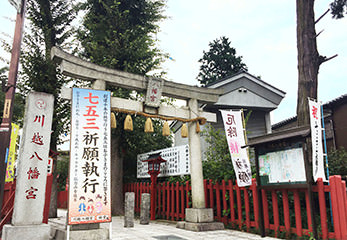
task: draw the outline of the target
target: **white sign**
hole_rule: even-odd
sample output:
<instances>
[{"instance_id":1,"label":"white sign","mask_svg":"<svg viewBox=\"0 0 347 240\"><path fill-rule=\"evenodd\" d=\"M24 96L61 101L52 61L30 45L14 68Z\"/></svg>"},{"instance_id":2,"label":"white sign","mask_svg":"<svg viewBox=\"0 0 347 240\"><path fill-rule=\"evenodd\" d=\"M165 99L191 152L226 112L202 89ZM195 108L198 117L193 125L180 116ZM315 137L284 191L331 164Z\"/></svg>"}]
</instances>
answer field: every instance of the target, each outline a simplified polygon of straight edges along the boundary
<instances>
[{"instance_id":1,"label":"white sign","mask_svg":"<svg viewBox=\"0 0 347 240\"><path fill-rule=\"evenodd\" d=\"M73 88L71 126L71 139L69 189L68 224L79 224L105 222L111 222L110 173L110 142L111 138L110 123L110 92L97 90Z\"/></svg>"},{"instance_id":2,"label":"white sign","mask_svg":"<svg viewBox=\"0 0 347 240\"><path fill-rule=\"evenodd\" d=\"M245 139L243 125L242 115L242 111L234 111L230 110L228 111L224 110L220 110L222 115L226 136L231 157L235 173L237 179L237 183L239 187L250 186L252 182L252 176L250 163L247 151L247 149L241 147L245 146Z\"/></svg>"},{"instance_id":3,"label":"white sign","mask_svg":"<svg viewBox=\"0 0 347 240\"><path fill-rule=\"evenodd\" d=\"M162 93L163 85L163 80L158 79L154 79L150 78L148 81L147 91L145 104L148 106L153 107L159 107L160 105Z\"/></svg>"},{"instance_id":4,"label":"white sign","mask_svg":"<svg viewBox=\"0 0 347 240\"><path fill-rule=\"evenodd\" d=\"M26 108L23 132L17 168L17 178L15 199L13 216L12 221L12 225L23 225L42 224L45 197L47 173L47 168L51 135L51 130L53 111L54 99L53 95L39 92L30 92L26 100Z\"/></svg>"},{"instance_id":5,"label":"white sign","mask_svg":"<svg viewBox=\"0 0 347 240\"><path fill-rule=\"evenodd\" d=\"M309 100L309 104L310 122L311 128L312 150L312 164L313 176L315 183L319 177L323 179L323 181L326 181L324 170L323 148L322 143L322 137L321 114L321 108L320 104L311 100Z\"/></svg>"},{"instance_id":6,"label":"white sign","mask_svg":"<svg viewBox=\"0 0 347 240\"><path fill-rule=\"evenodd\" d=\"M150 178L150 175L148 173L148 163L143 161L148 159L149 155L161 152L160 156L168 162L161 163L161 169L160 173L157 177L171 176L186 175L190 174L189 151L189 145L183 145L181 146L173 147L142 154L137 155L137 178Z\"/></svg>"}]
</instances>

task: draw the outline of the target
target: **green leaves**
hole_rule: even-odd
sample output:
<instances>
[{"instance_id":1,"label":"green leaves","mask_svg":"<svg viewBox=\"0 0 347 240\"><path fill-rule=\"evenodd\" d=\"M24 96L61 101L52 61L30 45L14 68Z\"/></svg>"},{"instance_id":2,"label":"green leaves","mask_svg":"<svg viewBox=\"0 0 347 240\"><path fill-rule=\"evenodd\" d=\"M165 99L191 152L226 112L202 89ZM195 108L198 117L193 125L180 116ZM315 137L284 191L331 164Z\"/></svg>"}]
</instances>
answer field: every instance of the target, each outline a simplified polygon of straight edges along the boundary
<instances>
[{"instance_id":1,"label":"green leaves","mask_svg":"<svg viewBox=\"0 0 347 240\"><path fill-rule=\"evenodd\" d=\"M214 40L214 41L209 43L210 48L208 52L203 51L203 57L199 60L200 64L201 62L200 71L197 78L201 85L205 86L225 77L237 73L242 69L247 69L246 65L242 61L242 57L236 57L236 50L230 46L231 43L228 38L223 36L219 39Z\"/></svg>"}]
</instances>

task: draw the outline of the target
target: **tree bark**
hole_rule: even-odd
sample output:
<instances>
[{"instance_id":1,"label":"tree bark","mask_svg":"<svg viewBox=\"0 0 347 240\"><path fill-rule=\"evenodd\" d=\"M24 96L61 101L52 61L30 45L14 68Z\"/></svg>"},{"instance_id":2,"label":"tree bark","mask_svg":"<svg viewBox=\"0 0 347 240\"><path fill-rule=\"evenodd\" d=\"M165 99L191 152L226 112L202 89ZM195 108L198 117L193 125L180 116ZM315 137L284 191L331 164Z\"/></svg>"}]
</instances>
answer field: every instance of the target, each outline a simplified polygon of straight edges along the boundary
<instances>
[{"instance_id":1,"label":"tree bark","mask_svg":"<svg viewBox=\"0 0 347 240\"><path fill-rule=\"evenodd\" d=\"M297 107L297 120L298 126L309 125L309 118L308 97L310 98L317 99L318 78L318 74L320 63L320 57L317 49L315 25L314 12L314 0L296 0L297 26L297 39L298 61L298 84Z\"/></svg>"},{"instance_id":2,"label":"tree bark","mask_svg":"<svg viewBox=\"0 0 347 240\"><path fill-rule=\"evenodd\" d=\"M111 138L111 189L112 211L112 215L124 215L124 210L123 189L123 158L121 153L120 152L120 135L117 135L113 134Z\"/></svg>"}]
</instances>

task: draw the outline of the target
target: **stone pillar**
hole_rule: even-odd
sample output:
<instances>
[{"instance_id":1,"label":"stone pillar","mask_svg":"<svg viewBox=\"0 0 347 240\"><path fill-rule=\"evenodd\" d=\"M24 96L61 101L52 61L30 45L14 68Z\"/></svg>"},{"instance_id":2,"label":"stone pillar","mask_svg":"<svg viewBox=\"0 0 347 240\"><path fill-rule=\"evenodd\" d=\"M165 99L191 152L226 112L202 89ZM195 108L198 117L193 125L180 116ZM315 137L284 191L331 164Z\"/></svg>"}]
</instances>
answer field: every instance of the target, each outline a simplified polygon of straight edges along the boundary
<instances>
[{"instance_id":1,"label":"stone pillar","mask_svg":"<svg viewBox=\"0 0 347 240\"><path fill-rule=\"evenodd\" d=\"M219 230L224 229L224 224L219 222L214 222L213 208L205 208L205 195L203 181L203 176L202 163L200 141L200 134L196 132L196 124L197 123L193 122L188 124L189 132L190 163L191 175L192 197L192 202L193 208L186 208L185 211L186 215L185 222L178 222L175 227L193 231L204 231ZM198 117L198 104L197 99L190 99L188 103L190 114L190 119Z\"/></svg>"},{"instance_id":2,"label":"stone pillar","mask_svg":"<svg viewBox=\"0 0 347 240\"><path fill-rule=\"evenodd\" d=\"M126 192L125 195L125 210L124 223L124 227L134 227L134 216L135 198L135 193L133 192Z\"/></svg>"},{"instance_id":3,"label":"stone pillar","mask_svg":"<svg viewBox=\"0 0 347 240\"><path fill-rule=\"evenodd\" d=\"M191 176L192 196L192 204L193 208L205 208L205 198L203 182L202 160L201 156L200 135L199 133L196 133L196 122L192 122L188 124L189 134L190 161ZM198 117L198 104L197 99L190 99L188 103L190 114L190 118L194 118Z\"/></svg>"},{"instance_id":4,"label":"stone pillar","mask_svg":"<svg viewBox=\"0 0 347 240\"><path fill-rule=\"evenodd\" d=\"M23 132L17 170L17 179L14 206L11 225L5 225L2 232L2 240L30 239L37 239L42 240L49 239L50 230L50 226L46 224L42 224L44 210L46 186L47 174L47 168L51 135L51 130L54 102L54 96L50 94L39 92L30 92L26 99L26 106Z\"/></svg>"},{"instance_id":5,"label":"stone pillar","mask_svg":"<svg viewBox=\"0 0 347 240\"><path fill-rule=\"evenodd\" d=\"M140 218L140 224L147 225L145 224L149 224L150 210L150 194L148 193L143 193L141 196L141 204L140 209L141 207Z\"/></svg>"}]
</instances>

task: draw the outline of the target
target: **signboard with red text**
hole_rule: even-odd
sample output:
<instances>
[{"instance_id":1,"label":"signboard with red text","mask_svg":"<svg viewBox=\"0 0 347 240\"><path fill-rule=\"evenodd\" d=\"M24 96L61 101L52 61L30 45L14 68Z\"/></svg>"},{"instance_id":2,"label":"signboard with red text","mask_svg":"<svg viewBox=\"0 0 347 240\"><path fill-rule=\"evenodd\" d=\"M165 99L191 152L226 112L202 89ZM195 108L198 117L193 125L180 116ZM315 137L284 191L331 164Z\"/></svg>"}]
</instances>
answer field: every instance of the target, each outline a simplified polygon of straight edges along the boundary
<instances>
[{"instance_id":1,"label":"signboard with red text","mask_svg":"<svg viewBox=\"0 0 347 240\"><path fill-rule=\"evenodd\" d=\"M325 181L326 181L324 170L323 147L322 142L322 135L321 112L321 107L319 103L311 100L309 100L310 123L311 128L312 148L312 163L313 177L316 182L318 178L322 178L324 182Z\"/></svg>"},{"instance_id":2,"label":"signboard with red text","mask_svg":"<svg viewBox=\"0 0 347 240\"><path fill-rule=\"evenodd\" d=\"M72 97L71 134L69 190L68 224L81 224L107 222L111 222L110 173L110 142L111 138L110 123L110 92L97 90L73 88Z\"/></svg>"},{"instance_id":3,"label":"signboard with red text","mask_svg":"<svg viewBox=\"0 0 347 240\"><path fill-rule=\"evenodd\" d=\"M16 191L12 224L15 225L23 225L40 224L42 223L45 198L47 171L51 133L54 99L53 95L39 92L30 92L26 100L26 107L23 132L17 167L17 176Z\"/></svg>"}]
</instances>

